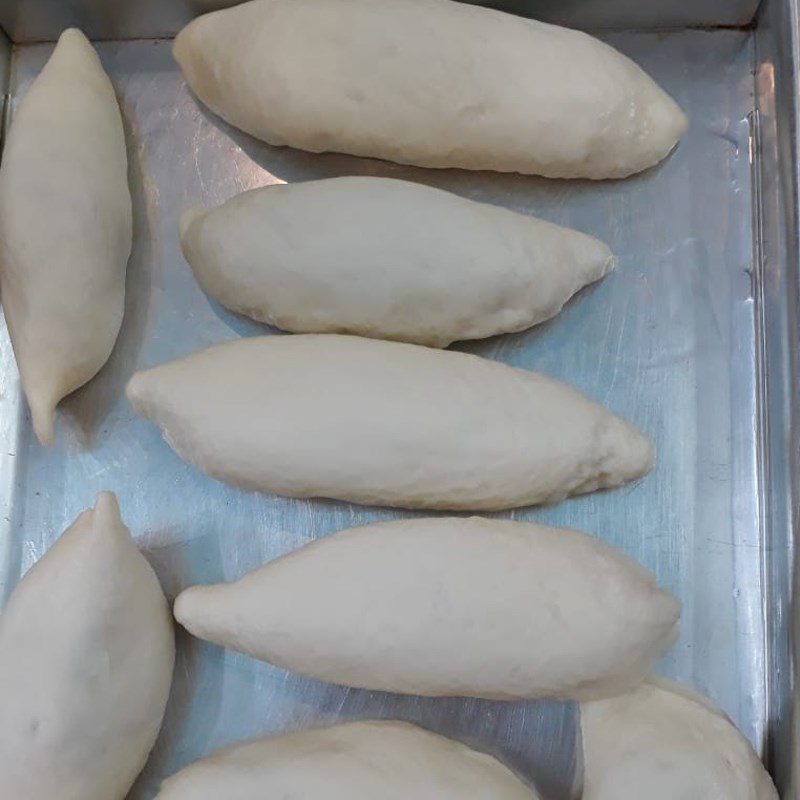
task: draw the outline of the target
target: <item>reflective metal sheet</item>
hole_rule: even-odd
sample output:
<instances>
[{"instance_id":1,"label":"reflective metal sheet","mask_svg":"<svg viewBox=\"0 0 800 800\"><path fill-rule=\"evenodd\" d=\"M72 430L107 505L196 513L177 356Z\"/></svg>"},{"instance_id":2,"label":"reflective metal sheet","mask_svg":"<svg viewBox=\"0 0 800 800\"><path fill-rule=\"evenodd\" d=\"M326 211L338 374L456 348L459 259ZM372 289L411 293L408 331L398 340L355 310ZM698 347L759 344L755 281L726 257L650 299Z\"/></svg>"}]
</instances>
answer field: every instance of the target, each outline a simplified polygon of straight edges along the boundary
<instances>
[{"instance_id":1,"label":"reflective metal sheet","mask_svg":"<svg viewBox=\"0 0 800 800\"><path fill-rule=\"evenodd\" d=\"M767 759L783 798L800 798L800 741L797 680L800 611L797 579L798 551L795 537L798 521L798 472L800 452L800 407L798 345L799 256L797 191L798 183L798 3L768 0L764 4L756 32L757 58L756 84L759 126L757 167L758 193L754 204L756 232L756 266L760 271L754 283L759 309L756 328L760 338L761 500L764 511L765 581L764 611L767 622L767 714L770 721L766 741Z\"/></svg>"},{"instance_id":2,"label":"reflective metal sheet","mask_svg":"<svg viewBox=\"0 0 800 800\"><path fill-rule=\"evenodd\" d=\"M762 293L762 222L786 211L779 200L762 210L757 186L762 158L776 158L754 149L756 34L737 31L613 34L607 38L652 73L689 113L693 125L677 151L662 167L624 182L556 182L520 176L428 171L337 155L317 156L265 146L229 128L198 106L185 87L164 40L102 44L99 52L119 92L127 123L137 236L129 270L126 320L116 352L97 379L62 405L58 446L47 452L33 439L5 331L0 337L3 518L0 599L72 519L104 488L117 491L125 520L151 559L171 596L188 584L229 579L307 541L345 527L400 516L394 512L330 502L285 500L232 490L205 478L176 458L149 424L135 418L122 393L130 373L226 339L261 332L260 326L222 310L202 294L180 253L176 222L185 204L216 203L240 191L263 184L346 174L389 175L424 182L581 229L607 240L619 258L616 272L572 301L558 318L530 332L463 346L466 350L565 379L654 435L660 455L654 473L636 485L510 516L575 527L597 534L649 567L684 603L682 636L659 670L706 692L727 711L761 752L775 721L774 693L785 702L783 678L770 673L774 604L768 594L783 560L765 547L763 412L757 311ZM161 777L222 745L261 733L356 717L399 716L458 737L501 756L554 800L570 796L576 716L570 705L403 698L326 686L180 636L175 686L160 742L132 797L151 798ZM46 45L17 47L11 89L17 102L52 50ZM766 107L773 97L762 73L759 94ZM771 273L779 283L772 292L790 291L785 273Z\"/></svg>"}]
</instances>

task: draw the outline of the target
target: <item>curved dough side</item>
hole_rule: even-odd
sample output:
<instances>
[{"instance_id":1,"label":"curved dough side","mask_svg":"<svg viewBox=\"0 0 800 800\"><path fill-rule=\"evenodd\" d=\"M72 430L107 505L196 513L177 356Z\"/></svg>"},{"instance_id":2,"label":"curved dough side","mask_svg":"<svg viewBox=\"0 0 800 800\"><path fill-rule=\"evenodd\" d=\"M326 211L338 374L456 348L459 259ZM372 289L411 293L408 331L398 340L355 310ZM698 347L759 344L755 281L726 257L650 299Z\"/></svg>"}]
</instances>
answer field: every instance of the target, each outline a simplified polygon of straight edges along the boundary
<instances>
[{"instance_id":1,"label":"curved dough side","mask_svg":"<svg viewBox=\"0 0 800 800\"><path fill-rule=\"evenodd\" d=\"M473 339L522 330L554 317L575 292L604 276L613 267L613 255L603 243L587 235L499 207L472 201L437 189L405 181L371 177L347 177L267 187L245 192L208 211L188 210L181 220L181 247L202 288L224 306L280 328L298 333L343 333L444 347L456 340Z\"/></svg>"},{"instance_id":2,"label":"curved dough side","mask_svg":"<svg viewBox=\"0 0 800 800\"><path fill-rule=\"evenodd\" d=\"M95 508L84 512L22 579L13 592L0 617L0 795L15 800L124 800L144 764L159 732L170 689L174 659L173 627L169 608L153 570L135 546L120 518L115 495L105 492L98 496Z\"/></svg>"},{"instance_id":3,"label":"curved dough side","mask_svg":"<svg viewBox=\"0 0 800 800\"><path fill-rule=\"evenodd\" d=\"M336 533L268 564L233 583L188 588L176 599L175 619L196 636L317 679L362 688L428 696L468 696L501 699L545 698L582 699L606 696L630 689L645 679L656 659L674 642L680 611L679 601L657 587L653 576L621 553L580 532L505 520L441 518L382 523Z\"/></svg>"},{"instance_id":4,"label":"curved dough side","mask_svg":"<svg viewBox=\"0 0 800 800\"><path fill-rule=\"evenodd\" d=\"M274 145L288 145L312 152L336 151L426 167L516 172L564 178L621 178L655 165L670 153L687 126L686 118L672 98L630 60L606 44L583 33L476 6L444 0L256 0L194 19L176 38L174 53L192 90L211 109L233 125Z\"/></svg>"},{"instance_id":5,"label":"curved dough side","mask_svg":"<svg viewBox=\"0 0 800 800\"><path fill-rule=\"evenodd\" d=\"M262 336L227 343L133 376L126 392L136 412L158 425L168 443L181 456L207 474L237 486L292 497L328 497L366 504L451 510L495 510L556 501L570 495L618 486L648 473L654 460L653 445L646 436L565 384L476 356L400 343L337 335Z\"/></svg>"},{"instance_id":6,"label":"curved dough side","mask_svg":"<svg viewBox=\"0 0 800 800\"><path fill-rule=\"evenodd\" d=\"M132 207L127 175L127 154L121 117L114 90L92 46L81 32L73 29L63 32L55 51L14 114L0 169L0 275L3 305L22 382L31 411L35 431L42 444L54 443L54 410L60 400L93 378L110 356L123 318L126 267L132 244Z\"/></svg>"},{"instance_id":7,"label":"curved dough side","mask_svg":"<svg viewBox=\"0 0 800 800\"><path fill-rule=\"evenodd\" d=\"M406 723L390 721L352 723L334 727L274 736L234 746L189 766L164 782L156 800L250 800L257 797L291 798L295 800L361 800L414 798L420 800L537 800L537 796L496 759L468 748L464 745Z\"/></svg>"},{"instance_id":8,"label":"curved dough side","mask_svg":"<svg viewBox=\"0 0 800 800\"><path fill-rule=\"evenodd\" d=\"M750 744L726 717L706 700L680 685L652 680L632 693L607 700L584 704L581 708L585 771L583 800L677 800L778 800L777 791Z\"/></svg>"}]
</instances>

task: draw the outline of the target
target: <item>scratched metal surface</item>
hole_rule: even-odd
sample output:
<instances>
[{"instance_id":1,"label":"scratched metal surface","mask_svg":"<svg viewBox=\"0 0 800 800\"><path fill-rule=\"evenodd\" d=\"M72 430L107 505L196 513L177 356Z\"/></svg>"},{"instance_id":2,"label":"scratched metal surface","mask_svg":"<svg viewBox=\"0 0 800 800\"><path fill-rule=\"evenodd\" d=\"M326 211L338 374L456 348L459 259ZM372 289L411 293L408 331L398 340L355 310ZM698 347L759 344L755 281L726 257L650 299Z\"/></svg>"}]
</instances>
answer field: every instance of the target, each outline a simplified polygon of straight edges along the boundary
<instances>
[{"instance_id":1,"label":"scratched metal surface","mask_svg":"<svg viewBox=\"0 0 800 800\"><path fill-rule=\"evenodd\" d=\"M185 204L216 203L240 191L268 183L349 174L391 175L428 183L584 230L609 242L618 257L618 271L575 299L557 319L533 331L469 345L466 350L565 379L653 435L660 454L655 472L636 485L512 516L585 529L620 547L651 570L685 603L681 639L659 666L663 674L689 683L721 704L761 752L768 724L765 596L758 446L756 335L752 273L754 248L749 116L754 108L754 33L737 31L693 32L664 35L619 33L606 37L654 75L688 112L693 122L678 151L660 168L621 183L554 182L518 176L426 171L342 156L313 156L259 144L211 117L188 93L164 40L101 44L99 51L119 93L128 128L136 226L124 328L112 359L96 380L63 404L56 449L44 451L33 438L6 333L0 334L0 433L6 446L0 456L4 512L0 534L0 601L70 521L104 488L117 491L125 520L156 567L170 596L189 584L229 579L307 541L345 527L397 516L394 512L327 502L285 500L239 492L205 478L177 459L150 425L135 418L122 393L132 372L231 338L259 333L260 326L223 311L201 293L179 251L176 220ZM321 685L180 636L175 685L159 745L131 797L153 798L160 778L225 744L267 732L345 718L397 716L457 736L502 756L553 800L569 797L576 716L570 705L400 698ZM16 48L11 93L17 103L51 51L49 44Z\"/></svg>"}]
</instances>

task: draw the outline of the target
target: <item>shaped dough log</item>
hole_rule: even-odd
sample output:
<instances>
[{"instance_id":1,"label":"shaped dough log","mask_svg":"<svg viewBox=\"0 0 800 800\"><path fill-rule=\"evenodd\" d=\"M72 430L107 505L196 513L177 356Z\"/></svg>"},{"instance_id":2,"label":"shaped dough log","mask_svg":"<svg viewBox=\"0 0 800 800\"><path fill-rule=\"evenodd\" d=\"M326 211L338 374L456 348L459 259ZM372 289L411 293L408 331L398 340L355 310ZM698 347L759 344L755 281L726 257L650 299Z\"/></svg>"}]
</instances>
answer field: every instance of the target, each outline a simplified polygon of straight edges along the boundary
<instances>
[{"instance_id":1,"label":"shaped dough log","mask_svg":"<svg viewBox=\"0 0 800 800\"><path fill-rule=\"evenodd\" d=\"M123 800L148 757L160 729L170 688L174 657L173 629L168 606L153 570L135 547L122 521L114 494L99 495L94 510L86 510L18 584L0 618L0 795L11 800Z\"/></svg>"},{"instance_id":2,"label":"shaped dough log","mask_svg":"<svg viewBox=\"0 0 800 800\"><path fill-rule=\"evenodd\" d=\"M475 518L406 520L357 528L325 538L262 567L232 584L190 587L179 596L173 609L177 620L196 636L314 678L354 687L428 696L467 696L500 699L537 698L595 698L624 691L640 683L676 636L680 605L672 595L658 589L652 575L623 555L584 533L523 523Z\"/></svg>"},{"instance_id":3,"label":"shaped dough log","mask_svg":"<svg viewBox=\"0 0 800 800\"><path fill-rule=\"evenodd\" d=\"M291 185L270 186L241 194L210 212L188 211L182 221L182 249L203 289L228 308L293 332L348 333L443 347L458 339L472 339L521 330L555 316L574 292L604 276L614 264L610 250L598 240L559 226L417 184L390 179L349 177Z\"/></svg>"},{"instance_id":4,"label":"shaped dough log","mask_svg":"<svg viewBox=\"0 0 800 800\"><path fill-rule=\"evenodd\" d=\"M566 178L621 178L655 165L671 151L688 124L679 107L638 66L609 46L581 32L536 22L493 10L442 0L258 0L196 18L176 38L174 53L190 87L204 103L227 122L273 145L288 145L312 152L336 151L428 167L516 172Z\"/></svg>"},{"instance_id":5,"label":"shaped dough log","mask_svg":"<svg viewBox=\"0 0 800 800\"><path fill-rule=\"evenodd\" d=\"M54 53L16 111L0 168L0 266L3 304L13 346L37 436L44 445L54 443L54 408L62 398L89 381L107 361L117 337L123 316L126 266L132 243L132 210L127 178L127 157L121 117L114 90L89 42L79 30L67 30L61 37Z\"/></svg>"},{"instance_id":6,"label":"shaped dough log","mask_svg":"<svg viewBox=\"0 0 800 800\"><path fill-rule=\"evenodd\" d=\"M563 383L471 355L406 344L335 335L262 336L227 343L133 376L126 392L137 413L155 422L176 452L208 475L241 487L293 497L327 497L367 504L439 509L500 509L559 500L569 495L617 486L646 474L653 462L653 447L646 437Z\"/></svg>"},{"instance_id":7,"label":"shaped dough log","mask_svg":"<svg viewBox=\"0 0 800 800\"><path fill-rule=\"evenodd\" d=\"M721 711L712 706L707 700L678 685L654 680L628 695L585 705L581 707L585 771L583 800L638 800L645 797L649 800L778 800L778 795L770 778L749 743Z\"/></svg>"},{"instance_id":8,"label":"shaped dough log","mask_svg":"<svg viewBox=\"0 0 800 800\"><path fill-rule=\"evenodd\" d=\"M156 800L255 800L259 798L291 798L295 800L403 800L536 800L536 795L496 759L463 745L405 722L353 722L335 727L273 736L228 748L190 766L164 782Z\"/></svg>"}]
</instances>

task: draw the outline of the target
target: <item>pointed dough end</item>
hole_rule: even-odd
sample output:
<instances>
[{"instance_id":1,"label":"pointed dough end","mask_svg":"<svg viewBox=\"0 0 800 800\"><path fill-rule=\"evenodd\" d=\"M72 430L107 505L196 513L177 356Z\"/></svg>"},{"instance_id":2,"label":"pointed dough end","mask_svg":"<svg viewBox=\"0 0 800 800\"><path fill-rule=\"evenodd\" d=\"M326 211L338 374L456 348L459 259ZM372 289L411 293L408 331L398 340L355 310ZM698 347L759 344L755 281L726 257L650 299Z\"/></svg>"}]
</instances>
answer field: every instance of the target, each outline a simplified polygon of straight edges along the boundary
<instances>
[{"instance_id":1,"label":"pointed dough end","mask_svg":"<svg viewBox=\"0 0 800 800\"><path fill-rule=\"evenodd\" d=\"M614 255L607 247L607 251L600 276L600 277L604 277L612 272L616 269L616 259Z\"/></svg>"},{"instance_id":2,"label":"pointed dough end","mask_svg":"<svg viewBox=\"0 0 800 800\"><path fill-rule=\"evenodd\" d=\"M86 36L80 29L73 27L63 31L59 38L59 44L63 43L68 44L74 44L84 46L92 46L89 40Z\"/></svg>"},{"instance_id":3,"label":"pointed dough end","mask_svg":"<svg viewBox=\"0 0 800 800\"><path fill-rule=\"evenodd\" d=\"M231 604L236 604L240 595L238 591L229 589L237 584L219 584L190 586L180 593L173 604L173 616L176 622L193 636L221 647L230 647L262 660L267 660L261 651L257 647L257 652L249 649L244 641L240 641L231 627L232 611Z\"/></svg>"},{"instance_id":4,"label":"pointed dough end","mask_svg":"<svg viewBox=\"0 0 800 800\"><path fill-rule=\"evenodd\" d=\"M648 126L654 138L654 145L657 152L658 163L669 155L677 146L681 138L688 129L689 125L688 117L673 99L664 92L662 102L653 103L649 108L648 119Z\"/></svg>"},{"instance_id":5,"label":"pointed dough end","mask_svg":"<svg viewBox=\"0 0 800 800\"><path fill-rule=\"evenodd\" d=\"M93 512L95 523L101 525L110 527L115 526L122 526L122 523L119 506L116 496L113 492L107 491L101 493L97 496Z\"/></svg>"},{"instance_id":6,"label":"pointed dough end","mask_svg":"<svg viewBox=\"0 0 800 800\"><path fill-rule=\"evenodd\" d=\"M206 210L201 207L188 207L182 214L180 219L179 228L181 243L185 247L185 241L189 230L195 221L206 215Z\"/></svg>"},{"instance_id":7,"label":"pointed dough end","mask_svg":"<svg viewBox=\"0 0 800 800\"><path fill-rule=\"evenodd\" d=\"M202 598L206 588L202 586L192 586L182 591L175 600L173 608L173 615L176 621L191 634L203 638L198 626L196 623L198 619L203 620ZM200 607L198 612L198 602Z\"/></svg>"},{"instance_id":8,"label":"pointed dough end","mask_svg":"<svg viewBox=\"0 0 800 800\"><path fill-rule=\"evenodd\" d=\"M125 390L125 395L136 413L139 415L144 415L143 406L145 402L147 393L146 388L148 371L141 371L134 374L129 381Z\"/></svg>"},{"instance_id":9,"label":"pointed dough end","mask_svg":"<svg viewBox=\"0 0 800 800\"><path fill-rule=\"evenodd\" d=\"M41 400L34 397L28 399L30 409L33 428L36 435L41 445L47 447L52 447L55 442L55 410L57 403L49 399Z\"/></svg>"},{"instance_id":10,"label":"pointed dough end","mask_svg":"<svg viewBox=\"0 0 800 800\"><path fill-rule=\"evenodd\" d=\"M96 535L100 536L109 541L113 540L116 547L133 548L138 552L130 531L121 518L120 508L116 495L108 490L97 495L94 507L88 512L91 516L89 524Z\"/></svg>"},{"instance_id":11,"label":"pointed dough end","mask_svg":"<svg viewBox=\"0 0 800 800\"><path fill-rule=\"evenodd\" d=\"M601 280L615 269L615 257L610 247L604 242L593 236L565 229L566 237L564 241L567 245L560 257L559 271L565 274L570 274L570 294L564 297L565 303L576 293L585 287Z\"/></svg>"},{"instance_id":12,"label":"pointed dough end","mask_svg":"<svg viewBox=\"0 0 800 800\"><path fill-rule=\"evenodd\" d=\"M178 623L185 627L184 622L186 615L186 600L184 596L189 589L186 589L178 595L173 604L173 616Z\"/></svg>"},{"instance_id":13,"label":"pointed dough end","mask_svg":"<svg viewBox=\"0 0 800 800\"><path fill-rule=\"evenodd\" d=\"M604 242L591 237L591 245L585 252L582 257L576 257L576 268L580 270L579 274L580 288L601 280L614 270L616 263L614 254Z\"/></svg>"},{"instance_id":14,"label":"pointed dough end","mask_svg":"<svg viewBox=\"0 0 800 800\"><path fill-rule=\"evenodd\" d=\"M70 64L88 66L99 69L103 69L98 55L92 43L79 28L69 28L64 31L59 38L57 48L53 55L67 60Z\"/></svg>"},{"instance_id":15,"label":"pointed dough end","mask_svg":"<svg viewBox=\"0 0 800 800\"><path fill-rule=\"evenodd\" d=\"M613 417L603 436L604 449L607 454L603 470L598 483L599 488L612 488L642 478L651 471L655 463L655 447L653 441L645 434L626 421Z\"/></svg>"}]
</instances>

